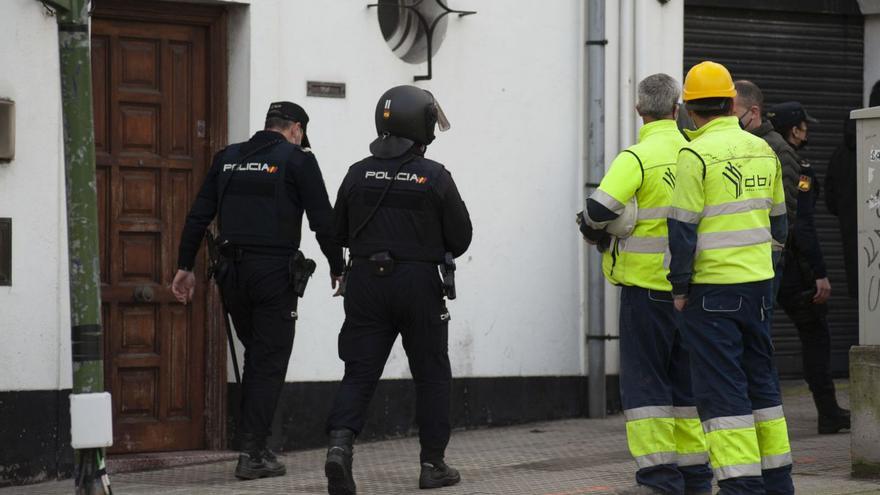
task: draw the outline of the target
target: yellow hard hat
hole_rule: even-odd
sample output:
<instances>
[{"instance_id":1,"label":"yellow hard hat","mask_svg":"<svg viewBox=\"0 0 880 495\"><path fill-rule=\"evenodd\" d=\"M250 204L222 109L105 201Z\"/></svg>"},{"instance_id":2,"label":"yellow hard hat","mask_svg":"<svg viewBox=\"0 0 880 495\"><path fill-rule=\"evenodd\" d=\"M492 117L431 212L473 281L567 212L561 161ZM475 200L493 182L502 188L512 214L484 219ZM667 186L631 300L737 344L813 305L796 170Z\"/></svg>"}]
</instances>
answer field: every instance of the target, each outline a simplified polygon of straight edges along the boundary
<instances>
[{"instance_id":1,"label":"yellow hard hat","mask_svg":"<svg viewBox=\"0 0 880 495\"><path fill-rule=\"evenodd\" d=\"M721 64L709 61L704 61L690 68L686 76L683 91L683 101L688 101L709 98L734 98L737 93L731 76L728 70Z\"/></svg>"}]
</instances>

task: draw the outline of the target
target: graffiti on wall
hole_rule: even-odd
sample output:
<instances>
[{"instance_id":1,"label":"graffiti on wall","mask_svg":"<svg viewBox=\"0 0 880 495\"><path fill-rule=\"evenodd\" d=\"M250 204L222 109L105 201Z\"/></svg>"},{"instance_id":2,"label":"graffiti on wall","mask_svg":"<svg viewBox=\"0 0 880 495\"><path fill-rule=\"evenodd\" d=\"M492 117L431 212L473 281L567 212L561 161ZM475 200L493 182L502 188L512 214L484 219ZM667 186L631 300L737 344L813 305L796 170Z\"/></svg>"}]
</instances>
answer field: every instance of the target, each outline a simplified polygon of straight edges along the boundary
<instances>
[{"instance_id":1,"label":"graffiti on wall","mask_svg":"<svg viewBox=\"0 0 880 495\"><path fill-rule=\"evenodd\" d=\"M865 303L869 312L876 312L880 306L880 228L869 228L872 226L877 227L880 220L880 188L871 194L865 202L869 212L866 217L862 247L865 254L865 279L868 285L864 293L866 298Z\"/></svg>"}]
</instances>

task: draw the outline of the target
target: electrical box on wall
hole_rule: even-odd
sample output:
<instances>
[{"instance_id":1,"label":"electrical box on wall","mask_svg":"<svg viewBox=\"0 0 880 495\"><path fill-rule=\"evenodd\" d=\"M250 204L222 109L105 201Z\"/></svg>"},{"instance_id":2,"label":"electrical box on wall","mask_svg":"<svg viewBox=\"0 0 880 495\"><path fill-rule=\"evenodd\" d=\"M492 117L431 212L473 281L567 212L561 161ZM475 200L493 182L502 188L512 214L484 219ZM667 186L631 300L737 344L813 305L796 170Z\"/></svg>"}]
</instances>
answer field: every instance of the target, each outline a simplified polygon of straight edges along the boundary
<instances>
[{"instance_id":1,"label":"electrical box on wall","mask_svg":"<svg viewBox=\"0 0 880 495\"><path fill-rule=\"evenodd\" d=\"M70 393L71 445L74 449L85 449L109 447L113 445L112 416L112 401L110 393L106 392L97 393Z\"/></svg>"},{"instance_id":2,"label":"electrical box on wall","mask_svg":"<svg viewBox=\"0 0 880 495\"><path fill-rule=\"evenodd\" d=\"M8 99L0 98L0 163L4 162L8 162L14 159L15 145L15 105L14 101Z\"/></svg>"}]
</instances>

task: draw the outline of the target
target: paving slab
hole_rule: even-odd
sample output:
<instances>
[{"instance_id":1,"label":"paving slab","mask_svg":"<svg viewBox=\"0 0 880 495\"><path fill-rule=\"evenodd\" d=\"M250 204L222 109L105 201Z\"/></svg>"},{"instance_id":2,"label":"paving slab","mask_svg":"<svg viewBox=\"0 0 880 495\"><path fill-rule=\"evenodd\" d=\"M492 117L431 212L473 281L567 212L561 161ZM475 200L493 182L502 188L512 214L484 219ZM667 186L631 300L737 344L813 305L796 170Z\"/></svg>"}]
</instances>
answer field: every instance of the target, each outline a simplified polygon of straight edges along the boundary
<instances>
[{"instance_id":1,"label":"paving slab","mask_svg":"<svg viewBox=\"0 0 880 495\"><path fill-rule=\"evenodd\" d=\"M635 465L627 452L623 416L617 415L602 420L574 419L506 427L454 432L446 460L461 471L463 482L459 485L429 492L438 495L603 495L632 484ZM204 495L326 494L323 466L324 450L319 449L287 453L281 456L289 472L283 477L242 482L233 477L234 460L170 469L112 475L114 494ZM799 382L785 382L784 403L793 445L795 486L798 495L880 495L880 482L853 479L850 475L850 434L818 435L816 431L816 413L806 386ZM388 495L426 493L417 489L419 467L417 438L403 438L355 445L355 472L359 494ZM72 493L72 480L0 489L0 495L51 495ZM847 382L838 384L842 406L848 403Z\"/></svg>"}]
</instances>

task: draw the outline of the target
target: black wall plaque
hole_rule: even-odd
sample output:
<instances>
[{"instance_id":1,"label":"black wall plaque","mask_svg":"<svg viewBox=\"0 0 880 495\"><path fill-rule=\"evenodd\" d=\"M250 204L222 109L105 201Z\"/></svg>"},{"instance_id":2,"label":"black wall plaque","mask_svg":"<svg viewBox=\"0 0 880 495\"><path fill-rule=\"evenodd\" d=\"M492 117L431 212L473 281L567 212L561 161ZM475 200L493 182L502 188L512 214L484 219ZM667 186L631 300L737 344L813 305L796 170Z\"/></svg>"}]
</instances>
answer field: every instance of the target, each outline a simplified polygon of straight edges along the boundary
<instances>
[{"instance_id":1,"label":"black wall plaque","mask_svg":"<svg viewBox=\"0 0 880 495\"><path fill-rule=\"evenodd\" d=\"M320 97L341 98L345 98L346 90L346 84L337 82L327 82L307 81L307 96Z\"/></svg>"},{"instance_id":2,"label":"black wall plaque","mask_svg":"<svg viewBox=\"0 0 880 495\"><path fill-rule=\"evenodd\" d=\"M0 286L11 286L11 281L11 218L0 218Z\"/></svg>"}]
</instances>

